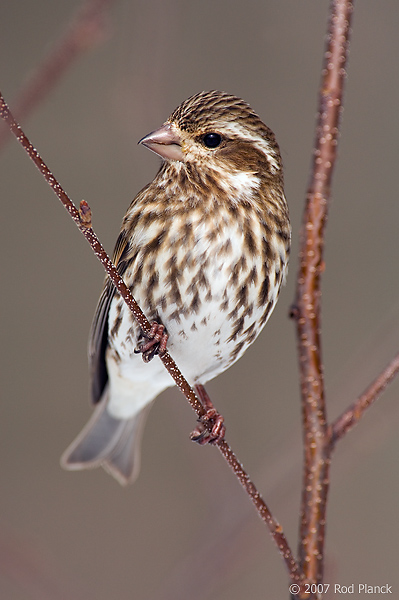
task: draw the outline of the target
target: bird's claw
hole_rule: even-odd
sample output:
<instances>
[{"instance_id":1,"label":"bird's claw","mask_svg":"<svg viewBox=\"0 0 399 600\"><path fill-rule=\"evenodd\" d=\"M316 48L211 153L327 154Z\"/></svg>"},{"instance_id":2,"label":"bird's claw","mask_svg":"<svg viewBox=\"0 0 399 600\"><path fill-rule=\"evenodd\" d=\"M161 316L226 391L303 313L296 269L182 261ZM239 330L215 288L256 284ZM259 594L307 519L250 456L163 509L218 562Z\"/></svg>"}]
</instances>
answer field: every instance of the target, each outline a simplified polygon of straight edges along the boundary
<instances>
[{"instance_id":1,"label":"bird's claw","mask_svg":"<svg viewBox=\"0 0 399 600\"><path fill-rule=\"evenodd\" d=\"M134 351L137 354L141 353L142 355L143 361L147 363L151 361L155 355L161 355L165 353L167 344L168 336L165 329L165 326L155 321L151 322L151 330L147 333L142 333L143 338L139 341L137 346Z\"/></svg>"},{"instance_id":2,"label":"bird's claw","mask_svg":"<svg viewBox=\"0 0 399 600\"><path fill-rule=\"evenodd\" d=\"M215 409L210 398L203 385L197 384L195 388L203 407L205 410L205 414L198 419L198 424L191 434L190 436L191 440L196 442L201 445L210 444L216 445L225 438L226 429L223 416Z\"/></svg>"},{"instance_id":3,"label":"bird's claw","mask_svg":"<svg viewBox=\"0 0 399 600\"><path fill-rule=\"evenodd\" d=\"M207 410L205 414L200 418L198 420L198 424L192 432L190 436L191 440L201 445L209 444L216 445L225 438L226 428L224 424L224 419L222 415L216 411L217 410L213 408ZM206 424L211 423L212 427L210 430Z\"/></svg>"}]
</instances>

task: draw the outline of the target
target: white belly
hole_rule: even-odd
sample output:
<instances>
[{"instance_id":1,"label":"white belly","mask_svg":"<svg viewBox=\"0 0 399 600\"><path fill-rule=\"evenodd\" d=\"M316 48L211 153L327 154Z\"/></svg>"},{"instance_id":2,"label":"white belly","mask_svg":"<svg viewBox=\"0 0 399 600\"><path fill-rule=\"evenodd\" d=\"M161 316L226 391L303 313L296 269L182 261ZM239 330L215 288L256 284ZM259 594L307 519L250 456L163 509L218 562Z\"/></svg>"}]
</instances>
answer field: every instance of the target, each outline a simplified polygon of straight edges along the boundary
<instances>
[{"instance_id":1,"label":"white belly","mask_svg":"<svg viewBox=\"0 0 399 600\"><path fill-rule=\"evenodd\" d=\"M147 267L144 263L139 286L132 286L135 298L150 320L157 318L166 326L168 337L168 350L190 384L204 383L221 373L240 357L257 336L273 310L284 274L285 263L281 260L286 251L276 252L273 260L268 259L268 292L261 305L259 299L264 277L265 258L262 252L243 255L244 236L239 227L231 226L219 227L217 238L211 240L199 223L195 228L195 239L191 246L178 242L178 232L170 227L168 243L176 247L172 262L165 261L165 256L161 254ZM134 353L140 332L124 302L118 297L112 301L109 315L110 333L117 314L123 318L118 330L112 337L107 353L107 362L110 384L110 412L119 417L132 416L161 392L174 383L157 356L148 364L144 363L140 355ZM253 222L254 235L261 236L260 224ZM154 268L157 275L157 285L150 285ZM251 276L256 271L256 277Z\"/></svg>"}]
</instances>

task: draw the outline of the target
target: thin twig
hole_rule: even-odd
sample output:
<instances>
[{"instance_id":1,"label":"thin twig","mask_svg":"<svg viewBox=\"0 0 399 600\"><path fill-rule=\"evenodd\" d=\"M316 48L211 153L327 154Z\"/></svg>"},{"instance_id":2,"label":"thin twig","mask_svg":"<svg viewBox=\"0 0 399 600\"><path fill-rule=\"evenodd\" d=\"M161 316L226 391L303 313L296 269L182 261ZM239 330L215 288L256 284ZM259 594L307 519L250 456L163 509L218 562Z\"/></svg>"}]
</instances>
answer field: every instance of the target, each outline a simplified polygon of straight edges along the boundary
<instances>
[{"instance_id":1,"label":"thin twig","mask_svg":"<svg viewBox=\"0 0 399 600\"><path fill-rule=\"evenodd\" d=\"M360 397L330 425L329 430L331 449L335 447L336 442L343 438L345 434L353 428L359 421L366 410L376 401L387 386L399 372L399 352L368 387Z\"/></svg>"},{"instance_id":2,"label":"thin twig","mask_svg":"<svg viewBox=\"0 0 399 600\"><path fill-rule=\"evenodd\" d=\"M62 78L67 70L82 54L90 50L105 39L108 29L105 12L116 0L87 0L78 10L65 32L47 54L43 61L38 66L20 91L16 100L12 103L14 117L20 122L27 117L50 92ZM0 127L0 152L10 138L9 133L6 127Z\"/></svg>"},{"instance_id":3,"label":"thin twig","mask_svg":"<svg viewBox=\"0 0 399 600\"><path fill-rule=\"evenodd\" d=\"M327 216L331 181L336 157L346 61L348 52L348 42L353 4L351 0L334 0L331 4L329 25L319 98L319 106L313 162L300 239L300 264L297 282L296 298L293 313L296 318L302 401L305 465L302 497L299 554L301 567L307 580L318 582L322 581L326 507L329 479L329 468L330 460L327 445L327 427L321 347L320 324L320 279L323 267L324 234Z\"/></svg>"},{"instance_id":4,"label":"thin twig","mask_svg":"<svg viewBox=\"0 0 399 600\"><path fill-rule=\"evenodd\" d=\"M28 154L62 203L81 232L89 243L98 259L99 259L111 280L126 303L144 332L148 332L151 327L149 322L132 296L93 230L91 225L91 212L87 202L81 201L80 210L77 209L15 120L8 108L0 92L0 116L7 122L10 129ZM250 498L262 520L267 526L285 562L292 583L301 584L304 580L296 561L281 527L274 518L258 491L227 442L223 440L217 444L220 451ZM165 367L200 419L206 413L194 391L185 378L168 352L167 351L160 357Z\"/></svg>"},{"instance_id":5,"label":"thin twig","mask_svg":"<svg viewBox=\"0 0 399 600\"><path fill-rule=\"evenodd\" d=\"M92 248L113 283L118 290L144 332L149 333L151 325L129 291L95 233L91 225L91 211L86 201L82 201L78 210L45 163L41 156L31 143L13 117L0 92L0 116L7 122L10 129L39 170ZM182 375L176 365L167 352L161 358L167 369L187 398L193 408L199 416L203 415L204 411L194 392Z\"/></svg>"}]
</instances>

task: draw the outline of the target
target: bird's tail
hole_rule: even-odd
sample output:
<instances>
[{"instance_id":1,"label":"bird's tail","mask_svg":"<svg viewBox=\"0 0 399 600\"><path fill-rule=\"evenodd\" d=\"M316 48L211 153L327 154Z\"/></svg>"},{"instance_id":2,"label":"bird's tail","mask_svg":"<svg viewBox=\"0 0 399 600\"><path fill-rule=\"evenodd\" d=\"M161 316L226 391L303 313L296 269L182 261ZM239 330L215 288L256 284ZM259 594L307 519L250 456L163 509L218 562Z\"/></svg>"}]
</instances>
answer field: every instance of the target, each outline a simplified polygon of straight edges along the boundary
<instances>
[{"instance_id":1,"label":"bird's tail","mask_svg":"<svg viewBox=\"0 0 399 600\"><path fill-rule=\"evenodd\" d=\"M151 404L147 406L131 419L118 419L111 416L107 410L107 394L105 394L85 427L64 453L61 458L61 466L68 470L78 470L94 468L101 466L113 476L120 484L125 485L131 483L137 478L140 467L140 448L143 429Z\"/></svg>"}]
</instances>

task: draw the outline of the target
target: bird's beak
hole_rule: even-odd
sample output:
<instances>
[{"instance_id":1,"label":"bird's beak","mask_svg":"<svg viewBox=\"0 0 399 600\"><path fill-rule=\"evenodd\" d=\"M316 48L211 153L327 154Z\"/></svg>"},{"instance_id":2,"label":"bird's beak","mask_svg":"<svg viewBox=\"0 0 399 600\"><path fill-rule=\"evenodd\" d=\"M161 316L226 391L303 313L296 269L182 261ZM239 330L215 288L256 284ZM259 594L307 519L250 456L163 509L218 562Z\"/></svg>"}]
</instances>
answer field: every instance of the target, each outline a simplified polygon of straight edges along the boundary
<instances>
[{"instance_id":1,"label":"bird's beak","mask_svg":"<svg viewBox=\"0 0 399 600\"><path fill-rule=\"evenodd\" d=\"M183 161L184 159L181 144L181 140L177 132L171 123L166 123L159 128L141 139L138 143L142 144L158 155L165 159Z\"/></svg>"}]
</instances>

